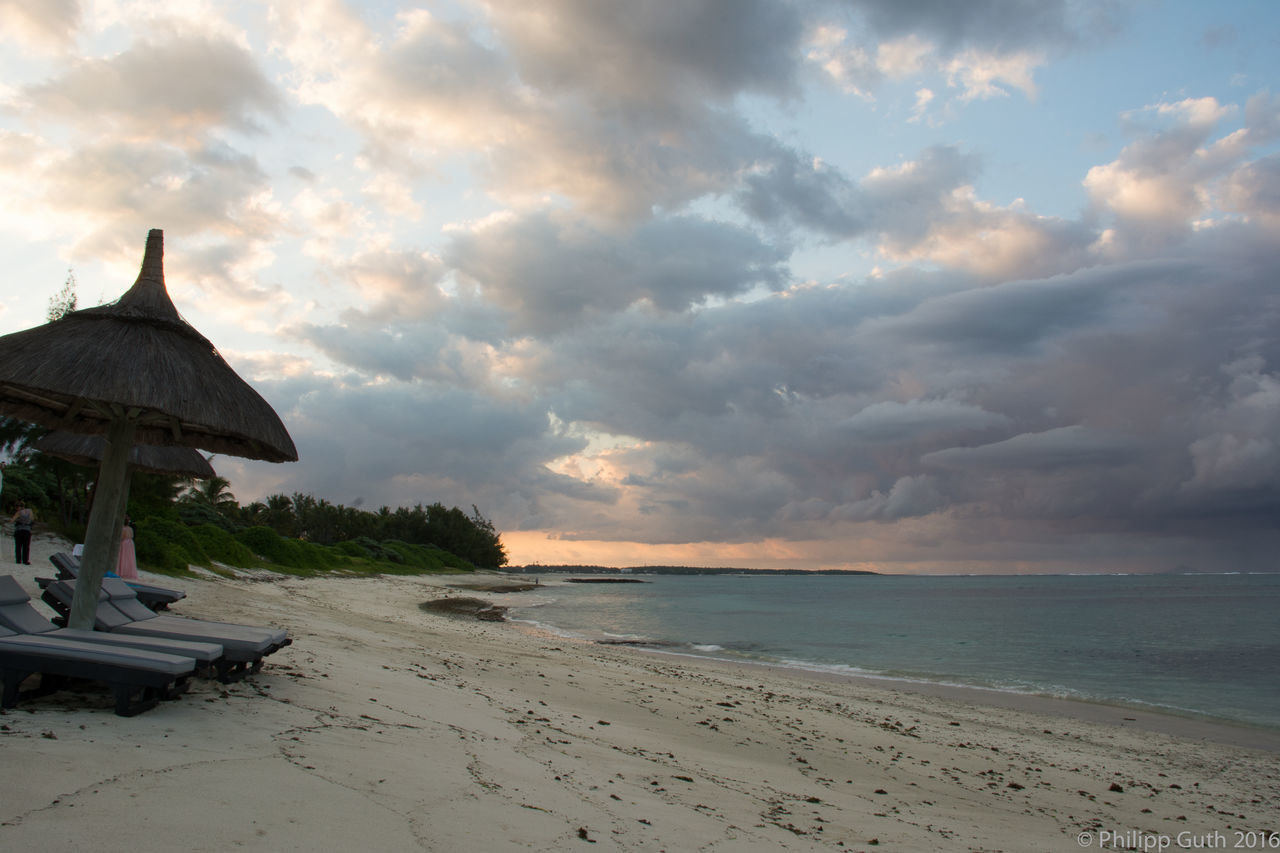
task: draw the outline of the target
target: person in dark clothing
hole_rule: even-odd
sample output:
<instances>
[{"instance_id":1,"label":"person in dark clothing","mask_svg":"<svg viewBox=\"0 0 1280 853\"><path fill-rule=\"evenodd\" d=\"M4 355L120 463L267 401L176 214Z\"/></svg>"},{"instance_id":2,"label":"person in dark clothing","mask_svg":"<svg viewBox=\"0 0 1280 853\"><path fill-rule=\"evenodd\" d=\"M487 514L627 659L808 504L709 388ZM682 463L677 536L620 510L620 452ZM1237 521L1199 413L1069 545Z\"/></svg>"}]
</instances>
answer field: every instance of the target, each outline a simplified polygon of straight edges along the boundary
<instances>
[{"instance_id":1,"label":"person in dark clothing","mask_svg":"<svg viewBox=\"0 0 1280 853\"><path fill-rule=\"evenodd\" d=\"M25 502L19 501L17 510L12 519L14 525L15 561L20 564L30 565L30 543L34 518L34 514L30 508L26 507Z\"/></svg>"}]
</instances>

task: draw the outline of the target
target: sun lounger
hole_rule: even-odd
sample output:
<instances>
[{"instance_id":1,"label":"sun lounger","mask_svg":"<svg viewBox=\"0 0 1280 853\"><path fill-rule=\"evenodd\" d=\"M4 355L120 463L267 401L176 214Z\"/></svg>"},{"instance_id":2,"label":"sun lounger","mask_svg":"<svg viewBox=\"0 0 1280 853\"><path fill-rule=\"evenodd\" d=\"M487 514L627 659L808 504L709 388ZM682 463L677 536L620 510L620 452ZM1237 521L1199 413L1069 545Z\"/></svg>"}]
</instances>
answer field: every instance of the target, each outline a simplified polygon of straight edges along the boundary
<instances>
[{"instance_id":1,"label":"sun lounger","mask_svg":"<svg viewBox=\"0 0 1280 853\"><path fill-rule=\"evenodd\" d=\"M95 630L120 634L217 643L223 646L225 662L230 668L219 676L224 680L259 671L264 657L292 643L285 630L208 621L152 612L140 604L128 586L118 579L104 578L95 617ZM68 615L75 589L68 581L54 581L44 582L42 598L64 616Z\"/></svg>"},{"instance_id":2,"label":"sun lounger","mask_svg":"<svg viewBox=\"0 0 1280 853\"><path fill-rule=\"evenodd\" d=\"M161 699L175 697L187 688L187 680L196 668L196 662L191 658L142 650L35 635L19 635L0 627L0 707L13 709L22 699L54 693L73 680L103 681L112 689L116 715L131 716L153 707ZM39 688L23 692L20 687L28 677L38 673L40 677Z\"/></svg>"},{"instance_id":3,"label":"sun lounger","mask_svg":"<svg viewBox=\"0 0 1280 853\"><path fill-rule=\"evenodd\" d=\"M167 609L169 605L186 597L186 593L180 590L173 589L127 580L128 585L133 589L142 603L150 609L157 612ZM78 578L80 565L78 557L64 552L59 552L51 556L50 560L58 571L58 578L68 580L74 580Z\"/></svg>"},{"instance_id":4,"label":"sun lounger","mask_svg":"<svg viewBox=\"0 0 1280 853\"><path fill-rule=\"evenodd\" d=\"M14 577L6 575L0 577L0 626L21 635L37 635L52 639L63 639L127 647L188 657L196 661L198 673L210 673L225 669L223 647L215 643L186 641L108 633L59 627L44 617L32 606L30 597Z\"/></svg>"}]
</instances>

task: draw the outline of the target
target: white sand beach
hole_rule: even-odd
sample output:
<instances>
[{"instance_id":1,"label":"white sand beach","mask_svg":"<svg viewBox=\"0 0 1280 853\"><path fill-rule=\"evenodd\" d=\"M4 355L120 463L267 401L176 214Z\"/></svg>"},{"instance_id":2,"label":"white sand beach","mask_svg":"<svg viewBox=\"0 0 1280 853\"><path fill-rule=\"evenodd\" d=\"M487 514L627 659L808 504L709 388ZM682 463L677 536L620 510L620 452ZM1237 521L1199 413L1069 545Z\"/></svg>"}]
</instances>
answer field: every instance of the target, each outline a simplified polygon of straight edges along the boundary
<instances>
[{"instance_id":1,"label":"white sand beach","mask_svg":"<svg viewBox=\"0 0 1280 853\"><path fill-rule=\"evenodd\" d=\"M1073 703L975 693L895 689L881 683L665 656L538 635L512 624L485 623L424 613L418 603L444 595L458 578L291 578L252 572L236 579L176 580L145 575L143 579L187 590L174 613L288 628L295 644L270 657L260 674L233 685L198 680L186 695L133 718L114 716L106 690L66 692L30 701L0 716L0 748L5 774L0 812L2 850L534 851L1040 850L1120 849L1222 836L1229 848L1239 831L1280 830L1280 738L1274 733ZM34 576L53 574L47 555L67 545L42 535L33 544L32 567L0 564L38 598Z\"/></svg>"}]
</instances>

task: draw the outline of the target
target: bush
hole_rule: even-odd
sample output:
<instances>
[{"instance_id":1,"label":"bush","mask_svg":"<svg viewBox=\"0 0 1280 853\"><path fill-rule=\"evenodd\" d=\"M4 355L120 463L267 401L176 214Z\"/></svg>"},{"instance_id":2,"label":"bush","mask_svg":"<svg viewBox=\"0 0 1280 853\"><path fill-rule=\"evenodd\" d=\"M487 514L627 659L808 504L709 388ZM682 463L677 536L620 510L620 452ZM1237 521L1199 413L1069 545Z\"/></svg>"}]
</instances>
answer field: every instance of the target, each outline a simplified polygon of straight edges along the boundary
<instances>
[{"instance_id":1,"label":"bush","mask_svg":"<svg viewBox=\"0 0 1280 853\"><path fill-rule=\"evenodd\" d=\"M384 544L366 536L362 536L355 539L342 542L332 547L342 555L377 561L383 561L404 564L404 559L401 554L384 546Z\"/></svg>"},{"instance_id":2,"label":"bush","mask_svg":"<svg viewBox=\"0 0 1280 853\"><path fill-rule=\"evenodd\" d=\"M332 547L341 554L351 557L365 559L373 559L373 555L371 551L354 540L347 540Z\"/></svg>"},{"instance_id":3,"label":"bush","mask_svg":"<svg viewBox=\"0 0 1280 853\"><path fill-rule=\"evenodd\" d=\"M471 563L456 555L434 546L413 544L397 540L388 540L382 544L386 549L399 555L401 564L427 571L447 571L451 570L474 571L475 567Z\"/></svg>"},{"instance_id":4,"label":"bush","mask_svg":"<svg viewBox=\"0 0 1280 853\"><path fill-rule=\"evenodd\" d=\"M188 554L180 545L166 542L162 544L159 554L154 565L149 566L157 571L172 573L184 573L190 570L191 561Z\"/></svg>"},{"instance_id":5,"label":"bush","mask_svg":"<svg viewBox=\"0 0 1280 853\"><path fill-rule=\"evenodd\" d=\"M318 571L333 567L341 562L338 555L321 546L297 540L280 537L275 531L268 527L259 526L246 529L234 535L236 539L254 553L279 566L288 568L313 571Z\"/></svg>"},{"instance_id":6,"label":"bush","mask_svg":"<svg viewBox=\"0 0 1280 853\"><path fill-rule=\"evenodd\" d=\"M211 524L203 524L190 529L204 551L212 560L232 566L251 567L257 562L252 551L222 528Z\"/></svg>"},{"instance_id":7,"label":"bush","mask_svg":"<svg viewBox=\"0 0 1280 853\"><path fill-rule=\"evenodd\" d=\"M177 515L182 522L190 526L213 525L229 533L235 533L241 527L236 522L209 505L188 501L180 501L176 506Z\"/></svg>"},{"instance_id":8,"label":"bush","mask_svg":"<svg viewBox=\"0 0 1280 853\"><path fill-rule=\"evenodd\" d=\"M146 567L164 571L185 571L190 564L209 566L210 558L189 528L172 520L152 516L139 521L135 541L135 550L138 562Z\"/></svg>"}]
</instances>

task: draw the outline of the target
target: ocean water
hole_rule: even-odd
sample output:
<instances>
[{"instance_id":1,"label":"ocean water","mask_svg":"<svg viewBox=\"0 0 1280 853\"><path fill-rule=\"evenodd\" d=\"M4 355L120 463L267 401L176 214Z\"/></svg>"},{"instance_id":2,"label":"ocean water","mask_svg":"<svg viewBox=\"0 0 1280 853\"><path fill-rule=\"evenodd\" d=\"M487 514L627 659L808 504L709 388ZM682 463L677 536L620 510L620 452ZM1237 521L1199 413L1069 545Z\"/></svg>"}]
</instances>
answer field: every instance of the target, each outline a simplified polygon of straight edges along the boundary
<instances>
[{"instance_id":1,"label":"ocean water","mask_svg":"<svg viewBox=\"0 0 1280 853\"><path fill-rule=\"evenodd\" d=\"M573 636L650 645L672 652L872 676L983 687L1104 702L1280 727L1280 574L1230 575L1029 576L702 576L636 575L644 584L562 584L504 597L510 617Z\"/></svg>"}]
</instances>

